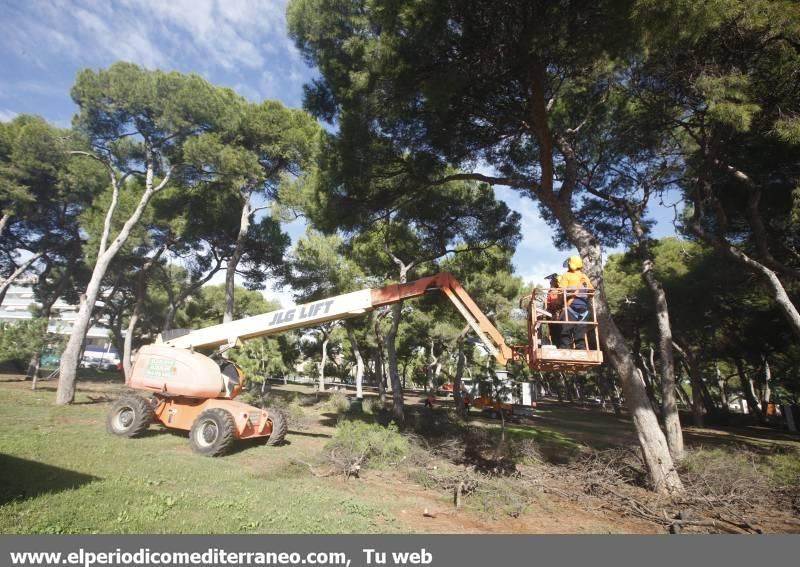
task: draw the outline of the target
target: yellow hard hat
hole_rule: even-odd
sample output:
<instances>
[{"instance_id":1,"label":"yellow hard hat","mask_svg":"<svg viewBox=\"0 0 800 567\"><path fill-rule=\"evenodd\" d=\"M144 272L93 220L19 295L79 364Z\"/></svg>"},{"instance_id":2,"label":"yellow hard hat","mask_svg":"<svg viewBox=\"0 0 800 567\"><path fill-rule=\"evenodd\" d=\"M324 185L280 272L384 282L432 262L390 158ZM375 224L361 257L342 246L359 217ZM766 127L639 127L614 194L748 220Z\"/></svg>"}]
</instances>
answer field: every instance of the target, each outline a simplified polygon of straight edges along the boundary
<instances>
[{"instance_id":1,"label":"yellow hard hat","mask_svg":"<svg viewBox=\"0 0 800 567\"><path fill-rule=\"evenodd\" d=\"M569 257L565 263L565 267L566 267L570 270L577 270L583 268L583 263L581 257L577 255Z\"/></svg>"}]
</instances>

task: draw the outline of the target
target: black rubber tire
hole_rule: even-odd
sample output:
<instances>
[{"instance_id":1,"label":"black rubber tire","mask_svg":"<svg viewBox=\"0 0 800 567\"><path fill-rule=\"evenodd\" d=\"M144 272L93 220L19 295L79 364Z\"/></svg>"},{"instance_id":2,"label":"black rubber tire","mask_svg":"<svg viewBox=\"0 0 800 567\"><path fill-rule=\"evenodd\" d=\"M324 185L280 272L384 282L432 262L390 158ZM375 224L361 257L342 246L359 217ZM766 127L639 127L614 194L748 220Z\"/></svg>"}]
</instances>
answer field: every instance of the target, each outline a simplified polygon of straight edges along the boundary
<instances>
[{"instance_id":1,"label":"black rubber tire","mask_svg":"<svg viewBox=\"0 0 800 567\"><path fill-rule=\"evenodd\" d=\"M272 423L273 430L265 444L269 446L273 446L280 445L284 440L288 431L288 421L286 413L283 410L274 408L268 408L267 411L269 416L268 418Z\"/></svg>"},{"instance_id":2,"label":"black rubber tire","mask_svg":"<svg viewBox=\"0 0 800 567\"><path fill-rule=\"evenodd\" d=\"M154 407L146 400L137 396L126 396L116 401L112 406L111 411L106 420L106 428L109 433L120 436L129 438L138 436L148 429L151 424L154 420Z\"/></svg>"},{"instance_id":3,"label":"black rubber tire","mask_svg":"<svg viewBox=\"0 0 800 567\"><path fill-rule=\"evenodd\" d=\"M235 441L235 422L230 412L220 408L212 408L201 413L194 422L190 431L190 443L194 453L214 457L223 455Z\"/></svg>"}]
</instances>

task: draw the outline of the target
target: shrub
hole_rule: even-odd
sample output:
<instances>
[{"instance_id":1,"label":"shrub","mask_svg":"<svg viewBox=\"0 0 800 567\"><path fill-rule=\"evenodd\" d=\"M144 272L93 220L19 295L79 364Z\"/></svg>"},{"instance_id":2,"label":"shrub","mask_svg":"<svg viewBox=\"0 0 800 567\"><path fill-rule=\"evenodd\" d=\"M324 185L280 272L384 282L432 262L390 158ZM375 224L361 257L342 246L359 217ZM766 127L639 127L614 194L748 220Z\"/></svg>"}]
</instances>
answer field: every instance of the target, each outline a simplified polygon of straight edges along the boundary
<instances>
[{"instance_id":1,"label":"shrub","mask_svg":"<svg viewBox=\"0 0 800 567\"><path fill-rule=\"evenodd\" d=\"M378 468L391 464L395 464L401 460L408 454L410 449L408 440L401 435L394 424L384 427L378 424L359 421L341 420L337 426L334 436L325 446L325 454L328 461L332 463L337 470L346 476L357 475L360 468L369 467Z\"/></svg>"},{"instance_id":2,"label":"shrub","mask_svg":"<svg viewBox=\"0 0 800 567\"><path fill-rule=\"evenodd\" d=\"M6 361L16 364L21 370L28 363L32 356L43 349L46 345L47 325L47 319L30 319L12 323L0 322L0 361Z\"/></svg>"},{"instance_id":3,"label":"shrub","mask_svg":"<svg viewBox=\"0 0 800 567\"><path fill-rule=\"evenodd\" d=\"M362 410L364 414L373 415L378 413L384 409L379 399L377 398L368 397L362 400Z\"/></svg>"},{"instance_id":4,"label":"shrub","mask_svg":"<svg viewBox=\"0 0 800 567\"><path fill-rule=\"evenodd\" d=\"M339 414L346 413L350 408L350 401L344 393L340 392L336 392L331 394L328 399L323 405L324 410L331 413Z\"/></svg>"}]
</instances>

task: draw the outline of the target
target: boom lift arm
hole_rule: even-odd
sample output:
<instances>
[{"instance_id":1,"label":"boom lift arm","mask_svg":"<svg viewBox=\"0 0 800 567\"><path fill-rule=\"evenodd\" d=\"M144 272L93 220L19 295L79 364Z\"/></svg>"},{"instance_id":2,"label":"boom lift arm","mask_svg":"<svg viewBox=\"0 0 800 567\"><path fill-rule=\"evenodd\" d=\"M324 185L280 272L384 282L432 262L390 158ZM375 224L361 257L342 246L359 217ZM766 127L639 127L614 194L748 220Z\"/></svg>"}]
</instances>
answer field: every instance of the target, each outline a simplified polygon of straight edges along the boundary
<instances>
[{"instance_id":1,"label":"boom lift arm","mask_svg":"<svg viewBox=\"0 0 800 567\"><path fill-rule=\"evenodd\" d=\"M394 284L374 289L366 289L310 303L221 324L190 332L184 335L160 342L173 347L205 350L225 345L234 346L240 341L271 335L293 329L307 327L334 320L358 316L379 307L422 296L429 291L439 289L450 299L489 351L502 366L512 358L512 349L506 343L503 337L460 284L451 274L444 272L403 284Z\"/></svg>"}]
</instances>

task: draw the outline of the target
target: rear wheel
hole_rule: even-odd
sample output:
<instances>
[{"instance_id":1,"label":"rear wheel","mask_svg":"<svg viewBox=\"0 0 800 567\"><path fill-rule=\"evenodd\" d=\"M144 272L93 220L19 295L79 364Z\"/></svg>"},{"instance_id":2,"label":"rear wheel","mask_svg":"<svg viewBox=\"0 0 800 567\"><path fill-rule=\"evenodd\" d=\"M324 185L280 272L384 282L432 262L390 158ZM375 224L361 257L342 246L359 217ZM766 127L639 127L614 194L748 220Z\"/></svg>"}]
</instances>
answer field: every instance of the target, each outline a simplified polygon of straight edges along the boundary
<instances>
[{"instance_id":1,"label":"rear wheel","mask_svg":"<svg viewBox=\"0 0 800 567\"><path fill-rule=\"evenodd\" d=\"M288 431L288 420L284 411L279 409L267 408L268 418L272 423L272 432L265 445L273 446L281 444L285 438Z\"/></svg>"},{"instance_id":2,"label":"rear wheel","mask_svg":"<svg viewBox=\"0 0 800 567\"><path fill-rule=\"evenodd\" d=\"M107 431L118 436L129 437L134 437L140 435L149 428L154 419L154 410L152 405L146 400L137 396L126 396L113 404L111 412L107 418L106 423Z\"/></svg>"},{"instance_id":3,"label":"rear wheel","mask_svg":"<svg viewBox=\"0 0 800 567\"><path fill-rule=\"evenodd\" d=\"M228 450L235 439L235 423L231 414L226 410L219 408L213 408L205 411L197 417L192 426L190 433L190 441L192 450L196 453L208 456L220 456Z\"/></svg>"}]
</instances>

